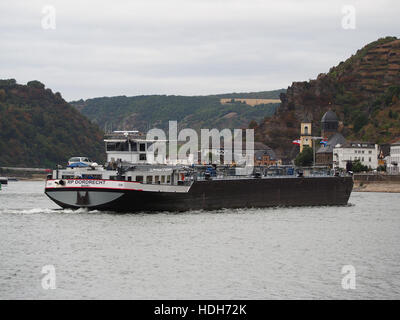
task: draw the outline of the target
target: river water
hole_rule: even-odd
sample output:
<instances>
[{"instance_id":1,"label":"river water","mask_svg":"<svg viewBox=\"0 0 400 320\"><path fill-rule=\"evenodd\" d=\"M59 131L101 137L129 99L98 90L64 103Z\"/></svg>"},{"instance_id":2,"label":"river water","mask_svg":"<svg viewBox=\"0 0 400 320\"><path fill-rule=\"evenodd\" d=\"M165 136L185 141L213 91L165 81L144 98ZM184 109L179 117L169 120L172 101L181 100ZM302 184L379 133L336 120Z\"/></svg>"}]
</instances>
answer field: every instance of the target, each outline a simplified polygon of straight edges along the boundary
<instances>
[{"instance_id":1,"label":"river water","mask_svg":"<svg viewBox=\"0 0 400 320\"><path fill-rule=\"evenodd\" d=\"M10 182L0 193L0 299L68 299L79 298L98 299L102 298L145 299L374 299L400 299L400 194L391 193L353 193L347 207L320 207L224 210L214 212L194 211L185 213L119 214L80 210L61 210L43 194L44 182ZM344 266L350 268L347 274L341 274ZM342 287L342 278L347 279Z\"/></svg>"}]
</instances>

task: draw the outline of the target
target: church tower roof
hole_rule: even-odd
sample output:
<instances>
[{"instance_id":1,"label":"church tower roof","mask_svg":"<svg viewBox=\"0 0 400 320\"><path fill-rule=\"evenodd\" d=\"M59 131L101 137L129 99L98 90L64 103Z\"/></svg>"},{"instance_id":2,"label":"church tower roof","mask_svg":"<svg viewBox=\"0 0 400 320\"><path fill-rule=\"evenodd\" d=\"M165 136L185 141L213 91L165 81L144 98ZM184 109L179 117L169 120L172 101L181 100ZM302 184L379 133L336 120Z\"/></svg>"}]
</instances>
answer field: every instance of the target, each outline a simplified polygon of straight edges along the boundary
<instances>
[{"instance_id":1,"label":"church tower roof","mask_svg":"<svg viewBox=\"0 0 400 320\"><path fill-rule=\"evenodd\" d=\"M328 110L323 116L321 120L321 122L331 122L338 121L338 119L336 115L332 110Z\"/></svg>"}]
</instances>

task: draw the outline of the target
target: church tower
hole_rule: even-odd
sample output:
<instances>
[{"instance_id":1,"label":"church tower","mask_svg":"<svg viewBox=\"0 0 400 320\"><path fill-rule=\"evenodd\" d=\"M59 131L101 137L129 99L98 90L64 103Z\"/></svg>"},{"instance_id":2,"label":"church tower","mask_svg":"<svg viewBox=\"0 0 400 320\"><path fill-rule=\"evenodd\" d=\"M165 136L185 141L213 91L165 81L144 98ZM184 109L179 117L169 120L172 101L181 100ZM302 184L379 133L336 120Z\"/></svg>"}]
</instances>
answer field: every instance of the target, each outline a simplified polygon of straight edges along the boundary
<instances>
[{"instance_id":1,"label":"church tower","mask_svg":"<svg viewBox=\"0 0 400 320\"><path fill-rule=\"evenodd\" d=\"M300 142L300 152L302 152L304 147L305 146L309 146L311 149L312 147L312 138L311 140L312 134L312 123L309 117L307 116L306 116L301 123Z\"/></svg>"},{"instance_id":2,"label":"church tower","mask_svg":"<svg viewBox=\"0 0 400 320\"><path fill-rule=\"evenodd\" d=\"M332 110L328 110L324 115L321 120L321 133L322 137L327 138L329 139L331 136L338 132L338 127L339 123L338 119L336 115Z\"/></svg>"}]
</instances>

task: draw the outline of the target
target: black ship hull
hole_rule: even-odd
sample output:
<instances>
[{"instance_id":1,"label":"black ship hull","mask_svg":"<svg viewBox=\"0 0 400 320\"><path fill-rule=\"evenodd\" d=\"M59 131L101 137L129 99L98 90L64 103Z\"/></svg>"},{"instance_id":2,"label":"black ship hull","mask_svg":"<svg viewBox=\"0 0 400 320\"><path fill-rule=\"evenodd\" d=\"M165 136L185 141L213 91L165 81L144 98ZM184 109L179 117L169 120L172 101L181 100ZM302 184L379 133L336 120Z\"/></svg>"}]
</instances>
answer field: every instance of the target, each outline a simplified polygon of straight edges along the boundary
<instances>
[{"instance_id":1,"label":"black ship hull","mask_svg":"<svg viewBox=\"0 0 400 320\"><path fill-rule=\"evenodd\" d=\"M95 189L91 187L67 188L46 188L46 194L55 202L63 208L75 208L85 207L91 209L121 212L181 211L196 210L215 210L225 208L241 208L287 206L320 206L347 205L353 186L353 177L306 177L304 178L277 178L216 180L194 181L187 192L161 191L147 191L139 189L117 190L102 188ZM65 201L59 192L65 193ZM109 200L99 201L102 197Z\"/></svg>"}]
</instances>

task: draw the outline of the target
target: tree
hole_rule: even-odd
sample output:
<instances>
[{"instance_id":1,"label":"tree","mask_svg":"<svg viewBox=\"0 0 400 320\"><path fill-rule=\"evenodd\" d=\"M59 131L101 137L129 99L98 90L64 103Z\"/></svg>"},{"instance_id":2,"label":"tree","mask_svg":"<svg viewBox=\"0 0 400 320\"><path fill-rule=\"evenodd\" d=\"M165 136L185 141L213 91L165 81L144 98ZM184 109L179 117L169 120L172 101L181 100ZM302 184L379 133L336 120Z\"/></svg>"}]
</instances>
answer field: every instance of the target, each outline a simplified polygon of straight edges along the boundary
<instances>
[{"instance_id":1,"label":"tree","mask_svg":"<svg viewBox=\"0 0 400 320\"><path fill-rule=\"evenodd\" d=\"M304 146L303 151L296 156L295 161L295 165L298 166L311 166L313 163L313 149L308 146Z\"/></svg>"},{"instance_id":2,"label":"tree","mask_svg":"<svg viewBox=\"0 0 400 320\"><path fill-rule=\"evenodd\" d=\"M39 81L35 80L34 80L27 82L27 86L32 88L43 89L45 88L45 85Z\"/></svg>"},{"instance_id":3,"label":"tree","mask_svg":"<svg viewBox=\"0 0 400 320\"><path fill-rule=\"evenodd\" d=\"M352 169L354 169L351 171L356 172L370 171L368 170L370 169L366 166L362 164L360 160L355 160L353 163Z\"/></svg>"},{"instance_id":4,"label":"tree","mask_svg":"<svg viewBox=\"0 0 400 320\"><path fill-rule=\"evenodd\" d=\"M258 125L256 121L254 120L252 120L249 125L249 129L255 129Z\"/></svg>"},{"instance_id":5,"label":"tree","mask_svg":"<svg viewBox=\"0 0 400 320\"><path fill-rule=\"evenodd\" d=\"M378 165L377 171L384 172L386 172L387 167L385 166L387 165L380 165L379 167Z\"/></svg>"},{"instance_id":6,"label":"tree","mask_svg":"<svg viewBox=\"0 0 400 320\"><path fill-rule=\"evenodd\" d=\"M362 127L368 123L368 117L364 114L359 114L356 118L354 122L354 130L355 132L359 132L360 131Z\"/></svg>"}]
</instances>

